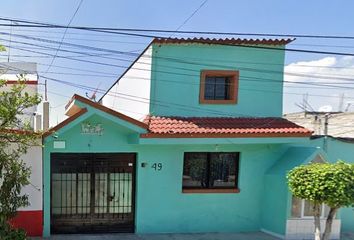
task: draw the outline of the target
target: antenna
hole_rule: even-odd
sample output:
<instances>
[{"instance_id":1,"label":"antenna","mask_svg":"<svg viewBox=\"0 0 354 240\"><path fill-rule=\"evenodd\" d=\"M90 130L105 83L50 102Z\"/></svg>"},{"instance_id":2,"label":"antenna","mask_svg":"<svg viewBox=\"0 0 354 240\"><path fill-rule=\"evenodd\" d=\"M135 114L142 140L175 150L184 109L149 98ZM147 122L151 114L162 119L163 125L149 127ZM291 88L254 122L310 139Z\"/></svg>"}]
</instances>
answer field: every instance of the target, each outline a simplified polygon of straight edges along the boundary
<instances>
[{"instance_id":1,"label":"antenna","mask_svg":"<svg viewBox=\"0 0 354 240\"><path fill-rule=\"evenodd\" d=\"M100 82L95 90L90 97L86 91L86 97L87 97L91 100L95 102L96 102L96 94L101 84L101 82Z\"/></svg>"},{"instance_id":2,"label":"antenna","mask_svg":"<svg viewBox=\"0 0 354 240\"><path fill-rule=\"evenodd\" d=\"M303 95L303 101L302 106L304 107L304 111L307 112L307 104L306 104L308 101L307 102L308 98L308 93L307 93Z\"/></svg>"},{"instance_id":3,"label":"antenna","mask_svg":"<svg viewBox=\"0 0 354 240\"><path fill-rule=\"evenodd\" d=\"M298 103L295 103L295 105L301 109L306 112L306 108L302 105Z\"/></svg>"},{"instance_id":4,"label":"antenna","mask_svg":"<svg viewBox=\"0 0 354 240\"><path fill-rule=\"evenodd\" d=\"M307 107L309 107L310 110L314 112L315 112L314 108L310 105L307 98L306 99L305 103Z\"/></svg>"}]
</instances>

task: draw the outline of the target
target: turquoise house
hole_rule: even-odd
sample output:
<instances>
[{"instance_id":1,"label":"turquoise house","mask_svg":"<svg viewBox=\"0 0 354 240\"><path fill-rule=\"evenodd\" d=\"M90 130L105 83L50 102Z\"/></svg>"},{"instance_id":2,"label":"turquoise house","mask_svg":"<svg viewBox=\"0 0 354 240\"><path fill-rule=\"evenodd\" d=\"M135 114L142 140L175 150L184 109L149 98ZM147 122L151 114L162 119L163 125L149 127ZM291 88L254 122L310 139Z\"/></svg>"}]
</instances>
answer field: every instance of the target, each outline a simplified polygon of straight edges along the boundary
<instances>
[{"instance_id":1,"label":"turquoise house","mask_svg":"<svg viewBox=\"0 0 354 240\"><path fill-rule=\"evenodd\" d=\"M282 118L282 98L285 45L293 40L203 39L169 39L155 39L101 98L98 103L75 94L66 107L67 119L47 132L44 137L43 181L44 187L44 236L59 233L125 232L146 233L248 232L261 231L283 238L298 239L311 232L310 228L298 228L289 220L308 223L308 204L292 198L286 187L285 175L289 167L314 161L326 160L327 156L318 148L309 144L310 131ZM340 223L339 219L332 238L338 238ZM324 205L323 218L326 210Z\"/></svg>"}]
</instances>

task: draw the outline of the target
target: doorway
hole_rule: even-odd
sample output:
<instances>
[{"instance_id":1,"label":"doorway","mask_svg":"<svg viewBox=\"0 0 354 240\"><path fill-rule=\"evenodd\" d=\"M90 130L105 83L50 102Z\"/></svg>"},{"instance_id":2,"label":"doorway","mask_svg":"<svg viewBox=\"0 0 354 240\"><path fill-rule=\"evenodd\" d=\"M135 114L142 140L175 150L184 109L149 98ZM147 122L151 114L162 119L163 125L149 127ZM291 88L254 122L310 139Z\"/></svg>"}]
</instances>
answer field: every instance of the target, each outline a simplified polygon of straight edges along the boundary
<instances>
[{"instance_id":1,"label":"doorway","mask_svg":"<svg viewBox=\"0 0 354 240\"><path fill-rule=\"evenodd\" d=\"M51 153L51 233L101 233L134 232L135 180L135 169L136 153Z\"/></svg>"}]
</instances>

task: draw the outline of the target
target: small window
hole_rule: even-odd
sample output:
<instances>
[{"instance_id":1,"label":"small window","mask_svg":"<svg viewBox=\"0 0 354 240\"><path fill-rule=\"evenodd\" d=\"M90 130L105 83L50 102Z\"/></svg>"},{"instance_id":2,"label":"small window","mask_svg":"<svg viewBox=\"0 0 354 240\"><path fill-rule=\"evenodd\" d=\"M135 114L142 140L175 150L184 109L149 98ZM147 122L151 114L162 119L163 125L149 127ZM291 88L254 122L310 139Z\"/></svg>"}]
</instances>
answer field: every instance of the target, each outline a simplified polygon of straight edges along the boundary
<instances>
[{"instance_id":1,"label":"small window","mask_svg":"<svg viewBox=\"0 0 354 240\"><path fill-rule=\"evenodd\" d=\"M229 189L234 190L230 192L237 192L238 186L239 155L239 153L213 153L199 152L197 153L185 153L184 156L183 183L183 188L184 192L194 192L189 190L193 190L200 189L198 190L217 189L222 190ZM218 192L223 192L221 191L215 191Z\"/></svg>"},{"instance_id":2,"label":"small window","mask_svg":"<svg viewBox=\"0 0 354 240\"><path fill-rule=\"evenodd\" d=\"M200 97L200 103L205 104L236 104L237 102L238 83L239 73L238 71L216 70L210 71L205 70L201 72Z\"/></svg>"},{"instance_id":3,"label":"small window","mask_svg":"<svg viewBox=\"0 0 354 240\"><path fill-rule=\"evenodd\" d=\"M291 217L294 218L312 218L314 215L313 207L313 203L309 201L303 199L299 199L299 198L293 196L292 198L292 202ZM329 208L327 205L323 204L321 206L321 218L323 218L327 217L329 212Z\"/></svg>"}]
</instances>

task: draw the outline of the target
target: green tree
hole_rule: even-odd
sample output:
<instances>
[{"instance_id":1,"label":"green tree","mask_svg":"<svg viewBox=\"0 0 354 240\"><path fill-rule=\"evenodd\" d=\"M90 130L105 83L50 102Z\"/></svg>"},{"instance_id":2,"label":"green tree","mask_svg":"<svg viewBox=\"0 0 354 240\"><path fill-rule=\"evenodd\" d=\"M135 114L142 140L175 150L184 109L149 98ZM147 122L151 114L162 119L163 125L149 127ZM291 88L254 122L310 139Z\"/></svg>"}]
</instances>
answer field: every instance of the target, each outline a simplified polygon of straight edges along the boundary
<instances>
[{"instance_id":1,"label":"green tree","mask_svg":"<svg viewBox=\"0 0 354 240\"><path fill-rule=\"evenodd\" d=\"M314 207L315 237L316 240L325 240L329 239L331 231L332 223L334 217L339 208L354 205L354 164L349 164L339 160L337 163L313 163L306 165L302 165L295 168L290 171L287 176L290 190L294 196L313 202ZM321 236L320 221L320 214L321 204L329 205L330 209L327 219L324 233Z\"/></svg>"},{"instance_id":2,"label":"green tree","mask_svg":"<svg viewBox=\"0 0 354 240\"><path fill-rule=\"evenodd\" d=\"M16 215L17 209L28 205L28 196L21 194L22 187L29 184L30 170L21 159L21 156L27 152L28 147L38 143L39 136L31 128L29 123L25 119L25 110L38 104L40 101L39 95L30 95L25 91L25 85L22 78L18 83L9 88L5 89L7 86L5 81L0 81L0 239L24 239L25 235L24 231L12 229L9 224L9 220Z\"/></svg>"}]
</instances>

